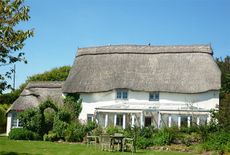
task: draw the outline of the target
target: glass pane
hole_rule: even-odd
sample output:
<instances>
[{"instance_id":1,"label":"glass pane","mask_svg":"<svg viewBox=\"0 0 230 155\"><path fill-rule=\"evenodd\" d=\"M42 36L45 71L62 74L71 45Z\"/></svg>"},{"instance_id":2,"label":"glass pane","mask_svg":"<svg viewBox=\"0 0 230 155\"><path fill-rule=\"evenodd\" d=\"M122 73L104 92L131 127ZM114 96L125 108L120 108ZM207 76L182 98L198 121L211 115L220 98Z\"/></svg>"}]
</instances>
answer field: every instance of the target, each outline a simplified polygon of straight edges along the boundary
<instances>
[{"instance_id":1,"label":"glass pane","mask_svg":"<svg viewBox=\"0 0 230 155\"><path fill-rule=\"evenodd\" d=\"M17 127L17 114L16 113L12 113L12 127Z\"/></svg>"},{"instance_id":2,"label":"glass pane","mask_svg":"<svg viewBox=\"0 0 230 155\"><path fill-rule=\"evenodd\" d=\"M117 93L117 99L121 99L121 91L118 90Z\"/></svg>"},{"instance_id":3,"label":"glass pane","mask_svg":"<svg viewBox=\"0 0 230 155\"><path fill-rule=\"evenodd\" d=\"M117 115L117 118L116 125L121 126L122 126L123 122L123 116L121 115Z\"/></svg>"},{"instance_id":4,"label":"glass pane","mask_svg":"<svg viewBox=\"0 0 230 155\"><path fill-rule=\"evenodd\" d=\"M123 91L123 99L127 99L128 98L128 94L127 91Z\"/></svg>"},{"instance_id":5,"label":"glass pane","mask_svg":"<svg viewBox=\"0 0 230 155\"><path fill-rule=\"evenodd\" d=\"M181 127L188 127L188 116L181 116Z\"/></svg>"},{"instance_id":6,"label":"glass pane","mask_svg":"<svg viewBox=\"0 0 230 155\"><path fill-rule=\"evenodd\" d=\"M155 95L155 100L158 101L159 101L159 95L158 91Z\"/></svg>"},{"instance_id":7,"label":"glass pane","mask_svg":"<svg viewBox=\"0 0 230 155\"><path fill-rule=\"evenodd\" d=\"M168 127L169 121L168 123L169 118L167 117L170 115L166 114L162 114L161 117L161 127Z\"/></svg>"},{"instance_id":8,"label":"glass pane","mask_svg":"<svg viewBox=\"0 0 230 155\"><path fill-rule=\"evenodd\" d=\"M171 115L171 126L178 126L178 119L177 115Z\"/></svg>"}]
</instances>

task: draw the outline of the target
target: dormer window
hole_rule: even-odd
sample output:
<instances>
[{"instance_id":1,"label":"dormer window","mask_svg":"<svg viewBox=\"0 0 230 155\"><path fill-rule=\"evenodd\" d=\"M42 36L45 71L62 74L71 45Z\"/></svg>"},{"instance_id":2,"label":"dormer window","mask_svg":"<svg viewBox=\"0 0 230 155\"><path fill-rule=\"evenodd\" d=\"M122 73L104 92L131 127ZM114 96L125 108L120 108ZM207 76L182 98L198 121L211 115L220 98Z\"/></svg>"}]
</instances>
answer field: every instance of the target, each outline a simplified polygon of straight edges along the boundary
<instances>
[{"instance_id":1,"label":"dormer window","mask_svg":"<svg viewBox=\"0 0 230 155\"><path fill-rule=\"evenodd\" d=\"M159 92L150 92L149 95L149 101L159 101Z\"/></svg>"},{"instance_id":2,"label":"dormer window","mask_svg":"<svg viewBox=\"0 0 230 155\"><path fill-rule=\"evenodd\" d=\"M128 90L124 89L118 89L117 92L117 99L126 100L128 99Z\"/></svg>"}]
</instances>

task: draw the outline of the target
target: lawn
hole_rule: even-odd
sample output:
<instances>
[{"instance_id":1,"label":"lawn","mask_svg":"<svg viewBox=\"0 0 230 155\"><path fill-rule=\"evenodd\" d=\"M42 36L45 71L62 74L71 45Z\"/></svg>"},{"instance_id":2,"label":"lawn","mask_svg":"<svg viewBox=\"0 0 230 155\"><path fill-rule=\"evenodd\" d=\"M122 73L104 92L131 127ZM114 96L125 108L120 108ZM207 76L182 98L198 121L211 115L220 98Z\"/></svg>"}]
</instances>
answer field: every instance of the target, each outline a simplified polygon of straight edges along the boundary
<instances>
[{"instance_id":1,"label":"lawn","mask_svg":"<svg viewBox=\"0 0 230 155\"><path fill-rule=\"evenodd\" d=\"M133 153L127 152L110 152L102 151L98 148L99 146L96 148L93 146L87 147L86 145L73 143L74 144L68 143L57 143L53 142L35 141L20 141L10 140L6 137L0 137L0 154L7 155L59 155L75 155L73 154L80 155L118 155L125 154L130 155ZM161 152L157 151L141 150L137 150L139 151L135 154L156 155L188 155L188 153L172 152Z\"/></svg>"}]
</instances>

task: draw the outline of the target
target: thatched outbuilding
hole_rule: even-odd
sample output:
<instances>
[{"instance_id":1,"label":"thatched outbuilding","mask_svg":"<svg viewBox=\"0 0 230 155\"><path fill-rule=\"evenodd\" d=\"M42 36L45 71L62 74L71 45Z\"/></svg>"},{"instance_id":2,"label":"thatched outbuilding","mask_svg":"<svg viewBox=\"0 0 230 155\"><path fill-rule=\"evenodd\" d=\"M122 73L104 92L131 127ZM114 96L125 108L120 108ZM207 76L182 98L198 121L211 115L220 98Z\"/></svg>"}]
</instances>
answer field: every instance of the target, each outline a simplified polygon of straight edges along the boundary
<instances>
[{"instance_id":1,"label":"thatched outbuilding","mask_svg":"<svg viewBox=\"0 0 230 155\"><path fill-rule=\"evenodd\" d=\"M37 107L43 102L49 98L51 99L59 105L62 105L63 103L62 90L61 90L63 82L61 81L41 81L39 82L29 82L28 84L19 96L8 110L7 113L7 133L9 133L10 129L16 127L20 127L20 122L17 118L17 113L25 110L25 109Z\"/></svg>"}]
</instances>

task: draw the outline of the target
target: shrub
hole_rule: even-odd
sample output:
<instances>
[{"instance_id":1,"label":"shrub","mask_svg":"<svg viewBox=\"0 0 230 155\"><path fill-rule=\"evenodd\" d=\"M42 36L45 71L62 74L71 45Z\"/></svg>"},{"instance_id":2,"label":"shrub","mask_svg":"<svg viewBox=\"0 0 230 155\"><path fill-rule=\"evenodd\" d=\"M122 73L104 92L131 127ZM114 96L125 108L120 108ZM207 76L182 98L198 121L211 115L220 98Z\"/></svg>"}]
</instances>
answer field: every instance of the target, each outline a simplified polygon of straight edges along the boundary
<instances>
[{"instance_id":1,"label":"shrub","mask_svg":"<svg viewBox=\"0 0 230 155\"><path fill-rule=\"evenodd\" d=\"M106 129L106 133L110 135L113 135L115 133L123 133L123 129L120 127L114 126L116 127L112 126L108 126Z\"/></svg>"},{"instance_id":2,"label":"shrub","mask_svg":"<svg viewBox=\"0 0 230 155\"><path fill-rule=\"evenodd\" d=\"M58 140L58 137L56 133L50 132L49 133L44 135L43 138L44 141L53 141L51 142L56 141Z\"/></svg>"},{"instance_id":3,"label":"shrub","mask_svg":"<svg viewBox=\"0 0 230 155\"><path fill-rule=\"evenodd\" d=\"M79 99L79 95L77 94L68 94L64 100L64 109L71 113L71 119L73 120L77 120L80 113L81 113L82 107L82 99Z\"/></svg>"},{"instance_id":4,"label":"shrub","mask_svg":"<svg viewBox=\"0 0 230 155\"><path fill-rule=\"evenodd\" d=\"M39 109L35 108L30 108L32 109L28 109L24 111L19 114L19 119L21 120L23 128L24 128L33 132L35 132L39 134L43 133L42 132L42 119L41 119L42 117L40 112Z\"/></svg>"},{"instance_id":5,"label":"shrub","mask_svg":"<svg viewBox=\"0 0 230 155\"><path fill-rule=\"evenodd\" d=\"M150 127L145 127L140 130L140 135L146 138L151 138L153 134L157 132L157 130L153 127L155 126L148 126Z\"/></svg>"},{"instance_id":6,"label":"shrub","mask_svg":"<svg viewBox=\"0 0 230 155\"><path fill-rule=\"evenodd\" d=\"M153 136L155 146L156 145L168 145L172 142L175 137L175 135L174 130L167 128L165 128L160 130L155 134Z\"/></svg>"},{"instance_id":7,"label":"shrub","mask_svg":"<svg viewBox=\"0 0 230 155\"><path fill-rule=\"evenodd\" d=\"M97 126L93 131L92 129L92 134L96 136L100 136L103 132L103 128L101 126Z\"/></svg>"},{"instance_id":8,"label":"shrub","mask_svg":"<svg viewBox=\"0 0 230 155\"><path fill-rule=\"evenodd\" d=\"M11 129L11 130L9 134L9 139L18 140L37 140L41 139L39 135L38 134L23 128L15 128Z\"/></svg>"},{"instance_id":9,"label":"shrub","mask_svg":"<svg viewBox=\"0 0 230 155\"><path fill-rule=\"evenodd\" d=\"M136 144L138 148L143 149L147 148L147 147L155 145L154 144L154 142L152 138L147 138L141 136L137 137L137 139Z\"/></svg>"},{"instance_id":10,"label":"shrub","mask_svg":"<svg viewBox=\"0 0 230 155\"><path fill-rule=\"evenodd\" d=\"M71 119L71 115L68 111L62 110L61 110L57 112L54 118L54 122L56 120L64 121L62 122L70 123Z\"/></svg>"},{"instance_id":11,"label":"shrub","mask_svg":"<svg viewBox=\"0 0 230 155\"><path fill-rule=\"evenodd\" d=\"M226 147L229 146L230 140L230 134L229 132L219 131L221 132L216 132L209 135L208 139L203 143L203 148L206 150L215 150L223 152L223 151L227 151L230 150Z\"/></svg>"},{"instance_id":12,"label":"shrub","mask_svg":"<svg viewBox=\"0 0 230 155\"><path fill-rule=\"evenodd\" d=\"M86 134L84 125L83 125L79 123L73 123L71 124L70 124L67 128L65 132L65 140L69 142L82 142L83 140L83 138Z\"/></svg>"},{"instance_id":13,"label":"shrub","mask_svg":"<svg viewBox=\"0 0 230 155\"><path fill-rule=\"evenodd\" d=\"M85 132L90 132L96 128L97 126L96 122L94 121L90 121L86 124L85 128Z\"/></svg>"},{"instance_id":14,"label":"shrub","mask_svg":"<svg viewBox=\"0 0 230 155\"><path fill-rule=\"evenodd\" d=\"M56 133L58 138L60 139L64 139L65 135L65 131L68 126L68 123L62 121L58 119L54 119L53 130L54 133Z\"/></svg>"}]
</instances>

